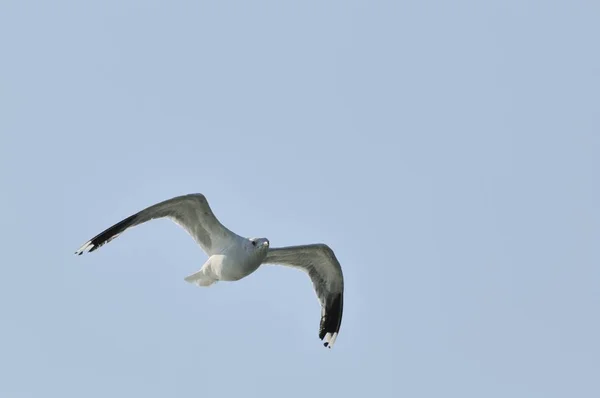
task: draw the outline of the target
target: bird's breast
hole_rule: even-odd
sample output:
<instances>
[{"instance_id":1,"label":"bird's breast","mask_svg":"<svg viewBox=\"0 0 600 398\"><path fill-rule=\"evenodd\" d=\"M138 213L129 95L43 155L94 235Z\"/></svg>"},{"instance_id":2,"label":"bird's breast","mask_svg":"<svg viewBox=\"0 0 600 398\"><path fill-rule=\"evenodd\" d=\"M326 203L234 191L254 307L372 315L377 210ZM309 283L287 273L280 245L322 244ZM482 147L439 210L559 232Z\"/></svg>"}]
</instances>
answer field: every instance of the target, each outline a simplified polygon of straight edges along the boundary
<instances>
[{"instance_id":1,"label":"bird's breast","mask_svg":"<svg viewBox=\"0 0 600 398\"><path fill-rule=\"evenodd\" d=\"M213 270L220 280L227 281L235 281L244 278L256 270L261 265L261 258L255 258L252 256L243 255L242 253L229 253L229 254L221 256L219 262L212 264Z\"/></svg>"}]
</instances>

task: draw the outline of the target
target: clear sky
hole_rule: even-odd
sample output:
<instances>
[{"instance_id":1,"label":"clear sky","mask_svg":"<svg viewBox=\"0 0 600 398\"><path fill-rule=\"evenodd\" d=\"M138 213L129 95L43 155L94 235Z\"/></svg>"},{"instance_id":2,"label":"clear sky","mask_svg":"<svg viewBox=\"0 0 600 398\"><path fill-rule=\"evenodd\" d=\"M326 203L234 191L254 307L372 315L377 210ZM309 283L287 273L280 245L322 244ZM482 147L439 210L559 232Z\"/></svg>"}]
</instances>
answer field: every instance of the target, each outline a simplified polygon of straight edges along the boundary
<instances>
[{"instance_id":1,"label":"clear sky","mask_svg":"<svg viewBox=\"0 0 600 398\"><path fill-rule=\"evenodd\" d=\"M0 396L8 398L51 397L423 397L600 397L600 171L600 4L596 1L140 1L2 1L0 7L0 169L2 221L0 228ZM342 264L346 282L344 316L340 335L333 350L324 349L318 337L320 309L307 276L284 267L262 268L245 280L200 289L182 279L202 266L207 257L182 230L168 220L155 221L127 232L93 254L77 257L72 253L86 240L121 219L155 202L188 192L203 192L222 223L243 236L266 236L274 246L319 242L330 244Z\"/></svg>"}]
</instances>

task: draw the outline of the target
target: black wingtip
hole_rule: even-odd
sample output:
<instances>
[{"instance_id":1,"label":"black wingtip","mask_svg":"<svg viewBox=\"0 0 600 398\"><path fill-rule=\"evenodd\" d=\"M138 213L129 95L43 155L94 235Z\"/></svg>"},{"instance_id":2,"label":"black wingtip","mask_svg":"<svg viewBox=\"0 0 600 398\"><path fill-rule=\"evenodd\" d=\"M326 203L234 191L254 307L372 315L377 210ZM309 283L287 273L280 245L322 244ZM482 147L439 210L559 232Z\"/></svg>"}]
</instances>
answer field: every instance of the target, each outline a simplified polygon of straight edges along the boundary
<instances>
[{"instance_id":1,"label":"black wingtip","mask_svg":"<svg viewBox=\"0 0 600 398\"><path fill-rule=\"evenodd\" d=\"M96 250L113 239L133 224L137 218L137 214L133 214L135 215L130 216L114 225L99 234L90 240L89 243L91 247L86 251L91 252Z\"/></svg>"},{"instance_id":2,"label":"black wingtip","mask_svg":"<svg viewBox=\"0 0 600 398\"><path fill-rule=\"evenodd\" d=\"M332 301L328 303L325 311L321 319L319 334L319 337L322 341L327 333L332 333L330 334L338 333L341 325L341 321L343 312L343 295L340 293L334 297Z\"/></svg>"}]
</instances>

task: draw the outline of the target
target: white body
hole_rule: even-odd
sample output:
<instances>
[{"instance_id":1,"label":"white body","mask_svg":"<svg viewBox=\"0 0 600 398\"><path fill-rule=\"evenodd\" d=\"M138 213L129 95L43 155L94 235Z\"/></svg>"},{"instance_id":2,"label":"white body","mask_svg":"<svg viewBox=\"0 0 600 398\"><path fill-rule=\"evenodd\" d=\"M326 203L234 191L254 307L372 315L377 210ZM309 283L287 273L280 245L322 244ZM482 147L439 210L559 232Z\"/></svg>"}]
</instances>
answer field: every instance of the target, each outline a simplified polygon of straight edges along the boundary
<instances>
[{"instance_id":1,"label":"white body","mask_svg":"<svg viewBox=\"0 0 600 398\"><path fill-rule=\"evenodd\" d=\"M252 240L238 237L235 243L225 249L222 253L211 255L199 271L185 278L186 281L202 286L208 286L218 281L237 281L251 274L259 268L267 254L269 243L267 239L262 239ZM257 250L258 245L262 246L263 250L259 246ZM251 242L256 242L256 246Z\"/></svg>"}]
</instances>

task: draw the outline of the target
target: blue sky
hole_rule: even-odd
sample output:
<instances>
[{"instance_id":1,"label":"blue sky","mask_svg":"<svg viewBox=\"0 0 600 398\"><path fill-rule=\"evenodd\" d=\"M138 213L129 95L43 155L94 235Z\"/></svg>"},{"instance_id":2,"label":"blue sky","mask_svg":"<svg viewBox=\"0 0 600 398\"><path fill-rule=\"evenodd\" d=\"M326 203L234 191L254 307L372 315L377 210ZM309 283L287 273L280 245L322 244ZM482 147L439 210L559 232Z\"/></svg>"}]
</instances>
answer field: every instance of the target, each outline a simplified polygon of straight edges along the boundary
<instances>
[{"instance_id":1,"label":"blue sky","mask_svg":"<svg viewBox=\"0 0 600 398\"><path fill-rule=\"evenodd\" d=\"M596 397L600 394L599 248L600 55L598 48L600 4L590 1L335 1L179 2L123 0L97 2L4 0L0 6L0 181L2 185L0 328L0 397L34 397L179 396L344 397ZM346 276L343 328L333 350L325 350L318 339L319 306L307 276L279 266L261 269L243 281L200 289L182 281L204 263L206 256L183 231L165 219L139 226L91 255L73 256L79 245L111 224L155 202L189 192L203 192L222 223L243 236L267 236L273 246L325 242L334 249Z\"/></svg>"}]
</instances>

